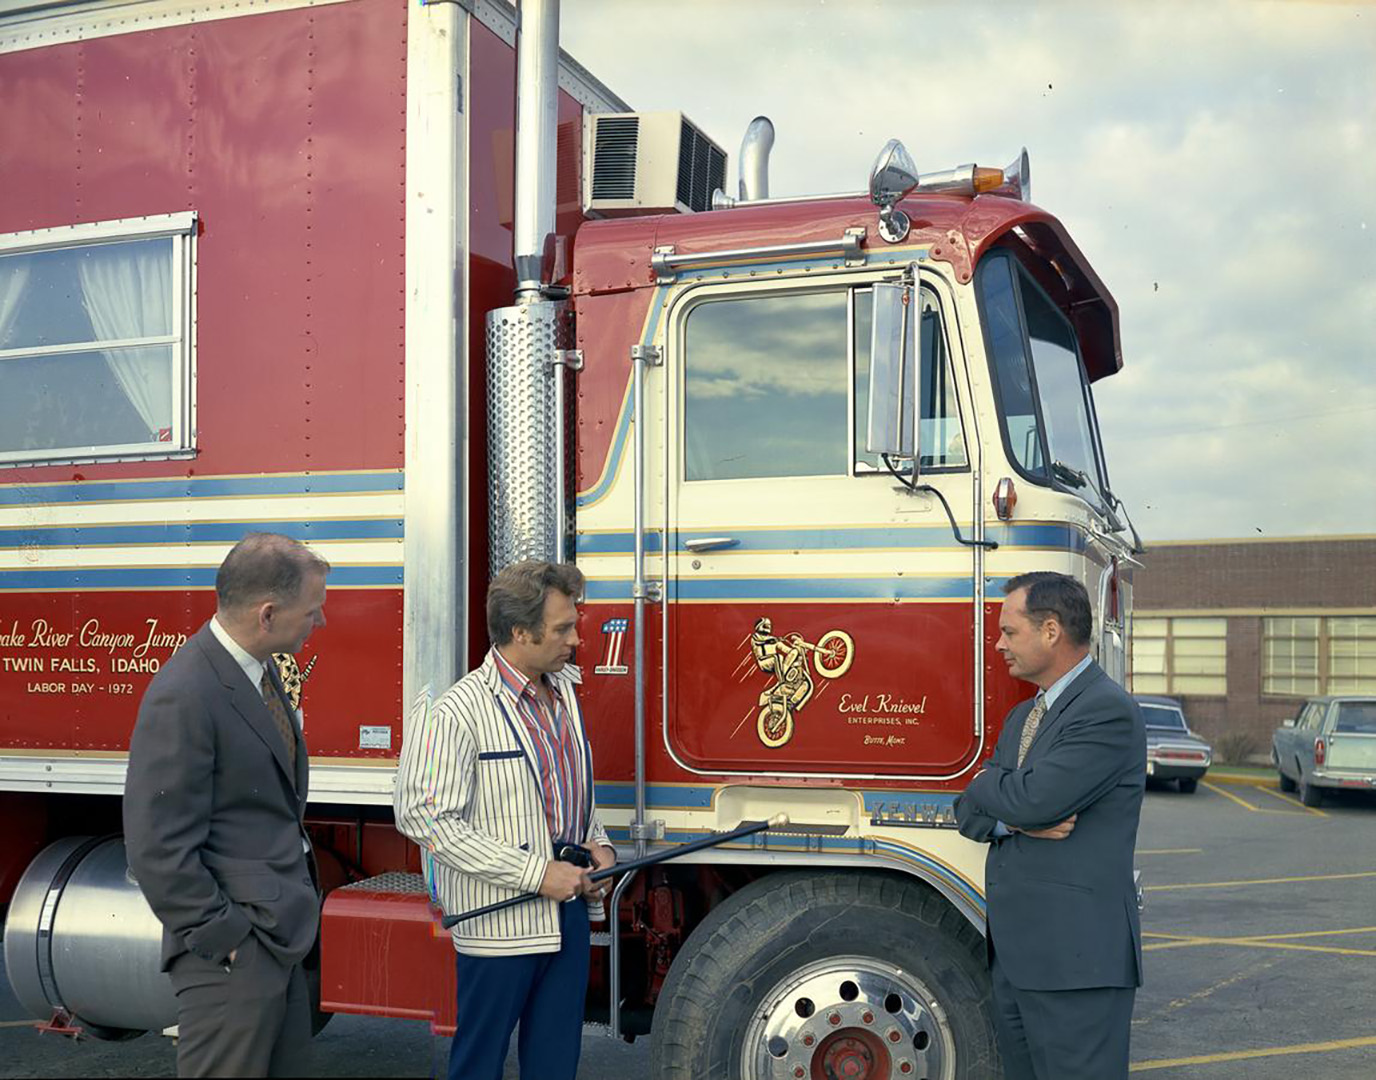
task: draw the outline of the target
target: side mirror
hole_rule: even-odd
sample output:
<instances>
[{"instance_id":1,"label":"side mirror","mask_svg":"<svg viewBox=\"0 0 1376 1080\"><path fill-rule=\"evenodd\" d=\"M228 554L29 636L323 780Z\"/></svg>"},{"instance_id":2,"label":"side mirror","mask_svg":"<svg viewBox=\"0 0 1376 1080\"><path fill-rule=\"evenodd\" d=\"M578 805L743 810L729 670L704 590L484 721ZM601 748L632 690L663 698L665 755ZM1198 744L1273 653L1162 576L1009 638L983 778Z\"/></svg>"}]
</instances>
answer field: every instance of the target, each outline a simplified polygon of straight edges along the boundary
<instances>
[{"instance_id":1,"label":"side mirror","mask_svg":"<svg viewBox=\"0 0 1376 1080\"><path fill-rule=\"evenodd\" d=\"M1282 727L1291 728L1295 727L1297 722L1296 718L1285 718L1282 723Z\"/></svg>"},{"instance_id":2,"label":"side mirror","mask_svg":"<svg viewBox=\"0 0 1376 1080\"><path fill-rule=\"evenodd\" d=\"M901 142L891 138L881 150L871 171L869 187L870 198L879 209L880 234L886 242L897 243L906 238L910 225L907 215L896 207L896 203L919 185L919 176L913 159Z\"/></svg>"},{"instance_id":3,"label":"side mirror","mask_svg":"<svg viewBox=\"0 0 1376 1080\"><path fill-rule=\"evenodd\" d=\"M872 288L872 325L868 408L867 451L894 457L917 459L914 413L916 372L914 340L918 299L917 286L906 283L876 283Z\"/></svg>"}]
</instances>

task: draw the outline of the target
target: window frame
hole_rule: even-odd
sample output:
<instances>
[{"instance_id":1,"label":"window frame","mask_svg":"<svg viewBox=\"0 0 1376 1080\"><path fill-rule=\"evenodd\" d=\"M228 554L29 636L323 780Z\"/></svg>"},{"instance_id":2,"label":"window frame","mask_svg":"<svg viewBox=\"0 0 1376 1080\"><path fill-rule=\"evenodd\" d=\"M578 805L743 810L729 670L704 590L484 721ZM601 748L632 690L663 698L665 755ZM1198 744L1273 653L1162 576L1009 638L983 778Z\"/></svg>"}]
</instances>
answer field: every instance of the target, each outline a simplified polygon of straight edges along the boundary
<instances>
[{"instance_id":1,"label":"window frame","mask_svg":"<svg viewBox=\"0 0 1376 1080\"><path fill-rule=\"evenodd\" d=\"M855 380L856 376L855 313L856 295L878 283L897 280L893 273L859 280L850 277L800 282L791 279L733 288L708 282L695 289L674 306L672 338L678 356L671 359L676 390L673 416L680 437L675 440L677 482L685 485L771 482L801 480L847 480L877 477L893 480L887 470L857 471L855 459ZM687 387L689 356L688 326L693 313L703 304L831 293L844 293L846 348L845 445L846 468L844 472L690 479L687 474ZM922 467L921 476L970 473L973 468L970 428L958 365L963 354L954 349L949 305L936 281L925 276L919 282L920 295L932 299L932 309L938 313L955 405L966 456L966 464ZM921 393L915 379L913 393ZM911 476L911 468L899 471Z\"/></svg>"},{"instance_id":2,"label":"window frame","mask_svg":"<svg viewBox=\"0 0 1376 1080\"><path fill-rule=\"evenodd\" d=\"M1134 619L1133 634L1133 648L1134 666L1131 670L1132 680L1131 686L1134 693L1179 697L1206 698L1225 698L1229 695L1228 651L1230 621L1224 616L1201 615L1189 616L1157 614L1151 613ZM1203 641L1221 641L1223 645L1222 655L1223 669L1222 674L1204 676L1178 671L1175 643L1179 639ZM1165 685L1160 689L1144 690L1137 685L1138 672L1135 667L1137 636L1141 622L1164 622L1165 635L1149 635L1146 640L1163 642L1163 669L1160 673L1143 671L1139 674L1145 677L1162 679ZM1220 621L1224 623L1223 636L1176 634L1176 622L1209 622ZM1221 681L1222 689L1205 691L1178 688L1176 678L1215 678Z\"/></svg>"},{"instance_id":3,"label":"window frame","mask_svg":"<svg viewBox=\"0 0 1376 1080\"><path fill-rule=\"evenodd\" d=\"M1368 696L1370 691L1360 690L1334 690L1333 682L1371 678L1359 672L1351 675L1334 673L1334 657L1334 640L1376 641L1376 635L1369 637L1356 636L1350 639L1335 634L1331 624L1335 621L1347 619L1367 619L1369 614L1339 615L1306 612L1262 617L1260 638L1261 694L1263 698L1278 699L1323 696ZM1296 679L1295 675L1279 676L1269 670L1270 656L1269 644L1273 640L1313 640L1315 649L1314 689L1310 691L1287 691L1268 689L1268 680L1279 678ZM1283 619L1292 622L1298 619L1313 619L1316 625L1314 638L1296 638L1293 633L1273 636L1270 624ZM1353 660L1358 662L1363 658L1354 655Z\"/></svg>"},{"instance_id":4,"label":"window frame","mask_svg":"<svg viewBox=\"0 0 1376 1080\"><path fill-rule=\"evenodd\" d=\"M171 438L166 442L146 442L103 445L74 445L35 450L0 450L0 468L26 467L101 462L160 460L195 457L196 430L196 237L199 219L196 210L116 219L0 234L0 256L45 252L133 241L167 238L171 240L172 325L170 334L124 341L85 342L0 351L0 365L11 359L101 351L101 346L165 346L171 349L172 379Z\"/></svg>"},{"instance_id":5,"label":"window frame","mask_svg":"<svg viewBox=\"0 0 1376 1080\"><path fill-rule=\"evenodd\" d=\"M1109 510L1111 489L1096 409L1078 334L1062 309L1025 265L1014 249L1006 246L996 246L981 259L974 273L975 301L980 314L981 333L989 379L998 415L998 429L1006 460L1015 473L1030 483L1076 497L1098 515ZM1064 324L1075 344L1075 353L1080 373L1080 389L1090 430L1090 446L1095 457L1100 499L1104 505L1099 507L1055 475L1035 362L1032 350L1021 284L1024 280L1033 287ZM1044 478L1026 470L1011 444L1005 419L1007 415L990 336L990 321L987 317L982 278L995 263L1007 263L1013 280L1013 293L1037 426L1038 444L1045 471Z\"/></svg>"}]
</instances>

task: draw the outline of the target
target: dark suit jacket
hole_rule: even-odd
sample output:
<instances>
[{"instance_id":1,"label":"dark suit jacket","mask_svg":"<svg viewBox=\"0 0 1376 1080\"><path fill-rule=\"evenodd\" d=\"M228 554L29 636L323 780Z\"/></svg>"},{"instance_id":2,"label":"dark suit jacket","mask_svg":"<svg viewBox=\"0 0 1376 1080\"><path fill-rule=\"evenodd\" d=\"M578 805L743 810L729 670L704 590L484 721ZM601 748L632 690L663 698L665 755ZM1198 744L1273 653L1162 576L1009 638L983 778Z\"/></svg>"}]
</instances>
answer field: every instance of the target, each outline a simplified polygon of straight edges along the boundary
<instances>
[{"instance_id":1,"label":"dark suit jacket","mask_svg":"<svg viewBox=\"0 0 1376 1080\"><path fill-rule=\"evenodd\" d=\"M1141 936L1133 874L1133 858L1145 780L1145 728L1137 703L1092 662L1062 693L1044 717L1021 769L1015 766L1023 725L1034 701L1023 702L1010 712L990 762L955 802L959 831L973 839L992 843L985 862L989 936L1010 983L1023 990L1058 990L1141 985ZM997 840L990 835L997 820L1022 829L1055 824L1078 813L1074 832L1065 840L1036 839L1019 833Z\"/></svg>"},{"instance_id":2,"label":"dark suit jacket","mask_svg":"<svg viewBox=\"0 0 1376 1080\"><path fill-rule=\"evenodd\" d=\"M259 692L206 625L186 642L156 674L143 698L132 738L123 807L128 862L147 900L164 927L162 962L166 971L176 957L188 951L220 963L252 933L285 965L301 961L312 947L318 930L319 904L303 844L308 767L306 746L298 731L295 775L289 769L285 744Z\"/></svg>"}]
</instances>

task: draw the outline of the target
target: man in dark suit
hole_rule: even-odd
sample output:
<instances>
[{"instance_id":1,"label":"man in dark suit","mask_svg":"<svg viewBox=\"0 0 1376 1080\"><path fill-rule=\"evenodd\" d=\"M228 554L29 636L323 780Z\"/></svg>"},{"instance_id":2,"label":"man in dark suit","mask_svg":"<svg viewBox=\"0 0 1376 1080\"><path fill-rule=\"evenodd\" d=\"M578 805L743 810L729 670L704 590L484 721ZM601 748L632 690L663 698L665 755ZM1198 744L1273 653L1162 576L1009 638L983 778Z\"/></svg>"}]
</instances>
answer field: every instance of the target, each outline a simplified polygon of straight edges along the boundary
<instances>
[{"instance_id":1,"label":"man in dark suit","mask_svg":"<svg viewBox=\"0 0 1376 1080\"><path fill-rule=\"evenodd\" d=\"M319 903L303 821L307 795L307 754L299 719L277 675L271 654L298 652L310 632L322 626L328 564L294 539L254 532L234 546L216 574L217 612L156 674L143 698L131 742L123 810L128 864L164 929L162 959L178 1001L178 1075L183 1076L289 1076L305 1074L311 1030L309 993L301 965L318 937Z\"/></svg>"},{"instance_id":2,"label":"man in dark suit","mask_svg":"<svg viewBox=\"0 0 1376 1080\"><path fill-rule=\"evenodd\" d=\"M1111 1080L1128 1075L1130 1019L1142 971L1140 929L1132 865L1145 780L1145 728L1138 705L1090 659L1091 608L1084 585L1066 575L1035 571L1007 582L997 645L1013 676L1036 684L1041 692L1010 712L992 758L955 803L960 832L972 839L991 843L986 865L988 940L999 1048L1008 1080Z\"/></svg>"}]
</instances>

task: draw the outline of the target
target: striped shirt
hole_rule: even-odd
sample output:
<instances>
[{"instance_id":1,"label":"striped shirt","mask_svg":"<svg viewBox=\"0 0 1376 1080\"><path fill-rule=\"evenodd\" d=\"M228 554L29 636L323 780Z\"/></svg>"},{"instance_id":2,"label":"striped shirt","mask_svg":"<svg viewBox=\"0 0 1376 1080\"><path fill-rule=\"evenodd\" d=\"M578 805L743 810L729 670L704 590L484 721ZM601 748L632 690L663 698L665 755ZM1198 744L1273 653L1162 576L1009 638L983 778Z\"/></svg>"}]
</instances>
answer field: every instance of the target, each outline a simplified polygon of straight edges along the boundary
<instances>
[{"instance_id":1,"label":"striped shirt","mask_svg":"<svg viewBox=\"0 0 1376 1080\"><path fill-rule=\"evenodd\" d=\"M534 740L518 716L517 699L499 673L493 649L483 662L436 700L424 688L407 718L394 793L396 827L420 846L423 869L434 900L447 913L458 914L522 893L536 892L552 856ZM560 903L543 898L456 924L451 933L457 950L469 955L515 955L558 951L561 942ZM582 774L591 775L591 758L575 693L582 673L572 663L545 680L563 706L565 722L585 763ZM596 810L594 788L587 784L588 815L578 823L580 844L611 846ZM603 918L601 903L589 902L589 918Z\"/></svg>"},{"instance_id":2,"label":"striped shirt","mask_svg":"<svg viewBox=\"0 0 1376 1080\"><path fill-rule=\"evenodd\" d=\"M544 810L552 841L556 844L580 843L589 806L587 795L589 784L585 771L585 757L579 747L563 700L542 676L549 703L539 691L539 685L528 678L505 658L500 649L494 648L492 654L502 681L516 699L519 717L532 741L544 800Z\"/></svg>"}]
</instances>

